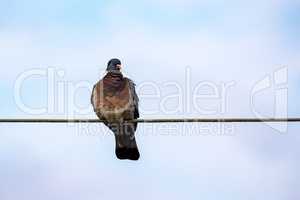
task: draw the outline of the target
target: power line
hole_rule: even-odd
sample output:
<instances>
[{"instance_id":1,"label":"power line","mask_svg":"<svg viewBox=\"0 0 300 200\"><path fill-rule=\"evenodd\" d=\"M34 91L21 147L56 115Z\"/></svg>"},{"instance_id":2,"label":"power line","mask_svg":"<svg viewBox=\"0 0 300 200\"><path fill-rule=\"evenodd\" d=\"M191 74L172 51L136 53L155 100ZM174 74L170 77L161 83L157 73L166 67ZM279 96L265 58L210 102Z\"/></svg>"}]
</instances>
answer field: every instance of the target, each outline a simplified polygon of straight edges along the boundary
<instances>
[{"instance_id":1,"label":"power line","mask_svg":"<svg viewBox=\"0 0 300 200\"><path fill-rule=\"evenodd\" d=\"M176 119L142 119L132 120L128 122L149 123L193 123L197 122L206 123L247 123L268 122L300 122L300 118L180 118ZM0 123L100 123L104 121L102 121L98 119L44 119L40 118L42 119L0 119Z\"/></svg>"}]
</instances>

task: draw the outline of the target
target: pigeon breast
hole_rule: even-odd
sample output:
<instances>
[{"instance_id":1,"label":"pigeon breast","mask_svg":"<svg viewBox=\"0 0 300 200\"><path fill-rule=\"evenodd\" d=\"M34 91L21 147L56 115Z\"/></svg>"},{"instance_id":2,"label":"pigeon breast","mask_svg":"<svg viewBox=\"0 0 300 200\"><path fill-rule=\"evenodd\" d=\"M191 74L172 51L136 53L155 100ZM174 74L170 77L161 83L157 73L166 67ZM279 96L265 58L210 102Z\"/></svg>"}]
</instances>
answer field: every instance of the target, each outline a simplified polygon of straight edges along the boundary
<instances>
[{"instance_id":1,"label":"pigeon breast","mask_svg":"<svg viewBox=\"0 0 300 200\"><path fill-rule=\"evenodd\" d=\"M114 74L108 73L104 78L95 85L93 92L92 102L94 107L95 112L102 116L108 121L113 122L118 121L121 119L128 119L134 118L128 114L133 112L134 108L133 99L131 94L130 87L128 79L123 77L122 74Z\"/></svg>"}]
</instances>

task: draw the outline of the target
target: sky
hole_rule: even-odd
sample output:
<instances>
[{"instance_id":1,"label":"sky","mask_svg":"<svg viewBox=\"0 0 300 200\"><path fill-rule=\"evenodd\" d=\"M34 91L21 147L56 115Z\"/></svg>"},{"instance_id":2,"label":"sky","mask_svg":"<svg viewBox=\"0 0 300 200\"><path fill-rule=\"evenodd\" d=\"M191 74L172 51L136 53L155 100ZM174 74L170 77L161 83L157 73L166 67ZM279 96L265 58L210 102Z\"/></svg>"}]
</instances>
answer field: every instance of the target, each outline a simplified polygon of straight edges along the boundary
<instances>
[{"instance_id":1,"label":"sky","mask_svg":"<svg viewBox=\"0 0 300 200\"><path fill-rule=\"evenodd\" d=\"M0 118L95 118L90 102L91 87L104 75L107 61L116 57L122 60L124 74L135 81L140 99L141 118L238 117L300 117L299 89L300 75L300 0L255 0L251 1L191 0L98 1L60 0L45 1L29 0L0 1L0 79L1 103ZM101 124L0 124L0 200L71 199L154 199L161 198L184 199L268 199L279 200L300 198L299 187L299 124L269 124L261 123L211 124L193 123L189 124L140 124L136 136L142 158L137 162L120 161L115 158L113 135Z\"/></svg>"}]
</instances>

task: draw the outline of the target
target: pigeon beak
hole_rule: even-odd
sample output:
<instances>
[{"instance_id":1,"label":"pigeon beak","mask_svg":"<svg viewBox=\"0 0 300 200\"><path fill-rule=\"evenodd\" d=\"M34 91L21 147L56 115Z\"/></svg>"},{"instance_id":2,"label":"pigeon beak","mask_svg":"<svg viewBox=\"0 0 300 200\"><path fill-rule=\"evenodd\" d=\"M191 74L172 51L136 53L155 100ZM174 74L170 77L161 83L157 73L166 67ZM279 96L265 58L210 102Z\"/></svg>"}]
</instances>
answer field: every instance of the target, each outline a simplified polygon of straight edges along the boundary
<instances>
[{"instance_id":1,"label":"pigeon beak","mask_svg":"<svg viewBox=\"0 0 300 200\"><path fill-rule=\"evenodd\" d=\"M121 70L122 68L122 67L120 64L116 65L117 69L117 70Z\"/></svg>"}]
</instances>

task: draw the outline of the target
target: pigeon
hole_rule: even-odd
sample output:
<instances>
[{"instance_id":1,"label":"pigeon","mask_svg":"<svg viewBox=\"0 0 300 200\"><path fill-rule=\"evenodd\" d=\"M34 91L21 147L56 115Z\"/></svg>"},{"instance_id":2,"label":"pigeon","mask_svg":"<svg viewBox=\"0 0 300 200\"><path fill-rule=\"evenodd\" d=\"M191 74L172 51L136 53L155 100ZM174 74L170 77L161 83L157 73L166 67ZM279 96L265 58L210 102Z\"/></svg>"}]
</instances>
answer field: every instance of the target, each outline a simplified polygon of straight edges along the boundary
<instances>
[{"instance_id":1,"label":"pigeon","mask_svg":"<svg viewBox=\"0 0 300 200\"><path fill-rule=\"evenodd\" d=\"M139 101L135 88L135 83L127 77L124 77L121 71L121 61L118 59L112 59L107 63L106 75L98 82L94 86L91 98L91 102L95 112L98 117L113 133L115 137L115 153L117 158L121 160L138 160L140 156L135 137L135 133L137 129L137 124L134 120L139 118L139 111L138 107Z\"/></svg>"}]
</instances>

